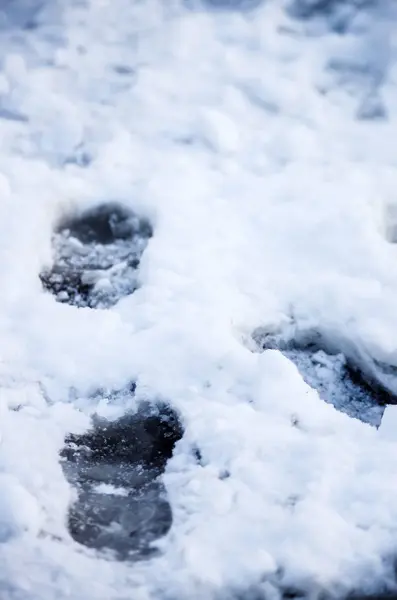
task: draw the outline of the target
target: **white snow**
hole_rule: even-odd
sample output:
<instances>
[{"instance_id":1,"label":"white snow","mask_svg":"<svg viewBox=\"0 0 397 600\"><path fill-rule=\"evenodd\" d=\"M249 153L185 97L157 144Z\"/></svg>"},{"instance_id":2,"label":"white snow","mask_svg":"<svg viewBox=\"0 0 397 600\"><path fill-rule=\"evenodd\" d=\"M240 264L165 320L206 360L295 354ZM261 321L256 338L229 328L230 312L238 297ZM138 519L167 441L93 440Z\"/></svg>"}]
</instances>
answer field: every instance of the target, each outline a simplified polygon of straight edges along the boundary
<instances>
[{"instance_id":1,"label":"white snow","mask_svg":"<svg viewBox=\"0 0 397 600\"><path fill-rule=\"evenodd\" d=\"M104 494L108 494L121 495L123 496L127 494L126 490L123 488L114 487L114 486L106 484L99 484L96 488L95 487L96 491Z\"/></svg>"},{"instance_id":2,"label":"white snow","mask_svg":"<svg viewBox=\"0 0 397 600\"><path fill-rule=\"evenodd\" d=\"M386 407L379 430L381 435L386 439L388 439L394 442L397 440L397 405L390 405Z\"/></svg>"},{"instance_id":3,"label":"white snow","mask_svg":"<svg viewBox=\"0 0 397 600\"><path fill-rule=\"evenodd\" d=\"M21 31L17 28L36 3L5 3L0 40L0 387L0 595L3 600L105 600L213 600L256 589L278 599L281 583L309 590L325 588L340 596L355 587L374 591L391 582L397 545L397 441L322 402L287 358L277 351L254 352L250 334L258 327L280 329L292 316L301 325L350 342L366 367L396 391L396 372L384 365L397 366L397 253L390 216L396 214L397 39L392 1L384 0L345 35L288 16L283 1L269 0L251 12L189 8L178 1L97 0L54 2L41 13L39 27ZM139 399L162 397L180 412L185 432L167 469L165 481L175 520L170 533L160 541L161 557L132 565L111 561L73 543L66 528L67 508L74 493L64 477L57 455L66 433L84 431L93 412L120 413ZM139 290L107 311L60 304L42 288L37 274L51 261L51 231L61 214L116 199L151 220L155 230L141 261ZM118 396L116 406L89 396L97 388L119 389L137 379L137 400ZM369 93L378 96L387 117L375 120L356 118ZM199 447L203 465L197 464L190 449Z\"/></svg>"}]
</instances>

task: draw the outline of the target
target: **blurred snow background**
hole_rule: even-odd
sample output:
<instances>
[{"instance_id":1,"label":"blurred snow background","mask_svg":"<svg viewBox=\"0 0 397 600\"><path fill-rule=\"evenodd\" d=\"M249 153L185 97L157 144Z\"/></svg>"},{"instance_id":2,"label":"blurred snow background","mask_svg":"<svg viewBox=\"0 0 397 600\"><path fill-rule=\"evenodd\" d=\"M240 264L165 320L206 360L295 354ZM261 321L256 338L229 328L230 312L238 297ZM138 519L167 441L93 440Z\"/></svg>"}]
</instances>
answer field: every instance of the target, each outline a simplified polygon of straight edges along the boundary
<instances>
[{"instance_id":1,"label":"blurred snow background","mask_svg":"<svg viewBox=\"0 0 397 600\"><path fill-rule=\"evenodd\" d=\"M394 588L397 541L397 442L374 428L333 408L305 383L293 363L275 349L257 353L251 334L259 327L279 331L293 318L303 329L326 332L344 352L353 347L363 366L394 392L397 361L397 297L396 42L396 9L393 1L268 0L263 2L120 0L2 1L0 24L0 590L1 600L78 600L280 598L286 587L314 596L325 590L341 599L354 588L366 594ZM66 433L84 431L94 410L106 415L123 413L138 399L163 398L180 412L185 431L164 476L175 519L171 532L160 542L162 557L134 565L106 560L72 542L64 523L72 494L57 457ZM139 290L106 311L62 305L42 289L38 274L51 260L51 236L58 219L78 209L117 199L150 220L155 231L141 260ZM137 396L112 402L111 390L137 380ZM200 448L201 465L192 457L191 448ZM106 390L100 400L90 394L99 387Z\"/></svg>"}]
</instances>

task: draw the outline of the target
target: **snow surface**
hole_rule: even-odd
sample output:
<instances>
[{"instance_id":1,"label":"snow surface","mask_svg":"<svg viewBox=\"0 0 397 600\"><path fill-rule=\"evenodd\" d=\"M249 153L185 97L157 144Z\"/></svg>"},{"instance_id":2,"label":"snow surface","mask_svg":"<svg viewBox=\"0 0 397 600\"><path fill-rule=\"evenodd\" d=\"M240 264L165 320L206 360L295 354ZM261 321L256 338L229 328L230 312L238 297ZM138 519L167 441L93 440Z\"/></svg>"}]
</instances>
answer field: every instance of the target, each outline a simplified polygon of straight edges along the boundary
<instances>
[{"instance_id":1,"label":"snow surface","mask_svg":"<svg viewBox=\"0 0 397 600\"><path fill-rule=\"evenodd\" d=\"M203 600L260 597L279 598L283 585L313 593L325 589L340 597L354 588L371 592L394 584L392 560L397 550L397 440L385 439L377 429L335 410L304 382L296 367L277 350L255 351L251 333L258 327L279 328L292 317L305 328L324 330L358 350L362 364L394 391L397 362L397 249L396 88L397 78L395 10L392 0L364 4L341 29L319 13L299 20L282 0L269 0L246 12L222 2L200 6L190 2L147 0L56 0L39 12L40 1L2 2L0 96L0 394L0 597L4 600L180 600ZM159 543L161 557L134 564L107 560L73 542L66 528L66 514L74 492L65 479L57 456L67 433L85 431L91 414L120 415L140 399L162 399L180 412L185 431L164 478L173 511L173 528ZM58 220L75 209L117 199L152 222L154 234L142 256L139 289L107 311L60 304L42 288L38 275L51 261L51 234ZM130 380L137 380L137 397L116 396L114 404L107 400L111 390L121 390ZM198 447L203 460L198 464L190 450ZM90 395L99 388L105 390L101 398Z\"/></svg>"},{"instance_id":2,"label":"snow surface","mask_svg":"<svg viewBox=\"0 0 397 600\"><path fill-rule=\"evenodd\" d=\"M382 420L380 428L380 433L383 437L388 439L392 441L396 441L397 437L397 405L390 405L386 407L384 415Z\"/></svg>"}]
</instances>

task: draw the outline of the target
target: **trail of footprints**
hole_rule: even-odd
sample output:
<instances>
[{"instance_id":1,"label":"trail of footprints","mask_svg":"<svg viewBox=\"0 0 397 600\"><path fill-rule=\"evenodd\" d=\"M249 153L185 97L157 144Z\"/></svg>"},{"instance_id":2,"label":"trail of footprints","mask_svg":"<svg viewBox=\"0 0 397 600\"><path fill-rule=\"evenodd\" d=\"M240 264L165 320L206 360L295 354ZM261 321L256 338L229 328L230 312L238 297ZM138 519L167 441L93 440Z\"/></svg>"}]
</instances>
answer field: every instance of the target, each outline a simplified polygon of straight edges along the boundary
<instances>
[{"instance_id":1,"label":"trail of footprints","mask_svg":"<svg viewBox=\"0 0 397 600\"><path fill-rule=\"evenodd\" d=\"M153 543L168 532L172 524L172 513L161 477L177 442L183 437L183 429L177 414L169 405L141 403L135 411L113 421L95 417L88 431L81 435L69 434L60 455L65 476L77 491L77 500L69 507L68 522L69 532L75 541L89 548L108 553L120 560L137 560L151 556L156 552ZM43 287L55 296L56 301L80 307L103 309L111 307L122 297L134 292L138 286L137 274L140 260L153 231L149 222L116 203L108 203L63 220L55 230L53 238L54 263L40 274ZM259 350L277 348L296 364L305 380L319 391L320 396L351 416L359 418L373 425L379 425L385 404L396 401L387 391L363 375L358 368L341 354L330 352L319 335L313 332L300 338L280 332L273 334L259 329L252 334ZM285 598L305 597L304 592L282 593ZM135 394L135 384L120 392L126 396Z\"/></svg>"},{"instance_id":2,"label":"trail of footprints","mask_svg":"<svg viewBox=\"0 0 397 600\"><path fill-rule=\"evenodd\" d=\"M91 429L82 435L67 435L61 454L61 462L66 478L77 490L77 499L70 507L68 517L69 532L75 541L90 548L109 553L121 560L139 559L153 555L153 542L168 532L172 523L172 513L161 478L168 460L172 455L175 443L182 437L183 431L177 414L166 404L141 403L134 414L126 414L116 421L94 418ZM113 306L121 298L134 292L138 286L137 272L142 254L152 234L151 224L119 203L106 203L60 222L53 235L54 264L40 273L43 287L54 295L57 301L80 307L103 309ZM134 395L135 383L120 393Z\"/></svg>"}]
</instances>

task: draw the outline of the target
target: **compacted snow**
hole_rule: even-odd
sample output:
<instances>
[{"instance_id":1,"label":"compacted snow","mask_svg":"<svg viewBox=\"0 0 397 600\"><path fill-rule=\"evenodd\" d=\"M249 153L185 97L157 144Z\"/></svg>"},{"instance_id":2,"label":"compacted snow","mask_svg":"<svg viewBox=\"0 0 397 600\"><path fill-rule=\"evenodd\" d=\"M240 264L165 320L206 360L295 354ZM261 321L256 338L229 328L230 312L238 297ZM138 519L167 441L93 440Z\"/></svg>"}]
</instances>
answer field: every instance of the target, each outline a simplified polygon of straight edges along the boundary
<instances>
[{"instance_id":1,"label":"compacted snow","mask_svg":"<svg viewBox=\"0 0 397 600\"><path fill-rule=\"evenodd\" d=\"M283 597L342 598L394 593L397 549L397 440L389 407L387 431L380 425L385 404L397 400L397 57L396 10L393 0L361 1L265 0L261 2L172 0L4 0L0 7L0 598L4 600L277 600Z\"/></svg>"}]
</instances>

